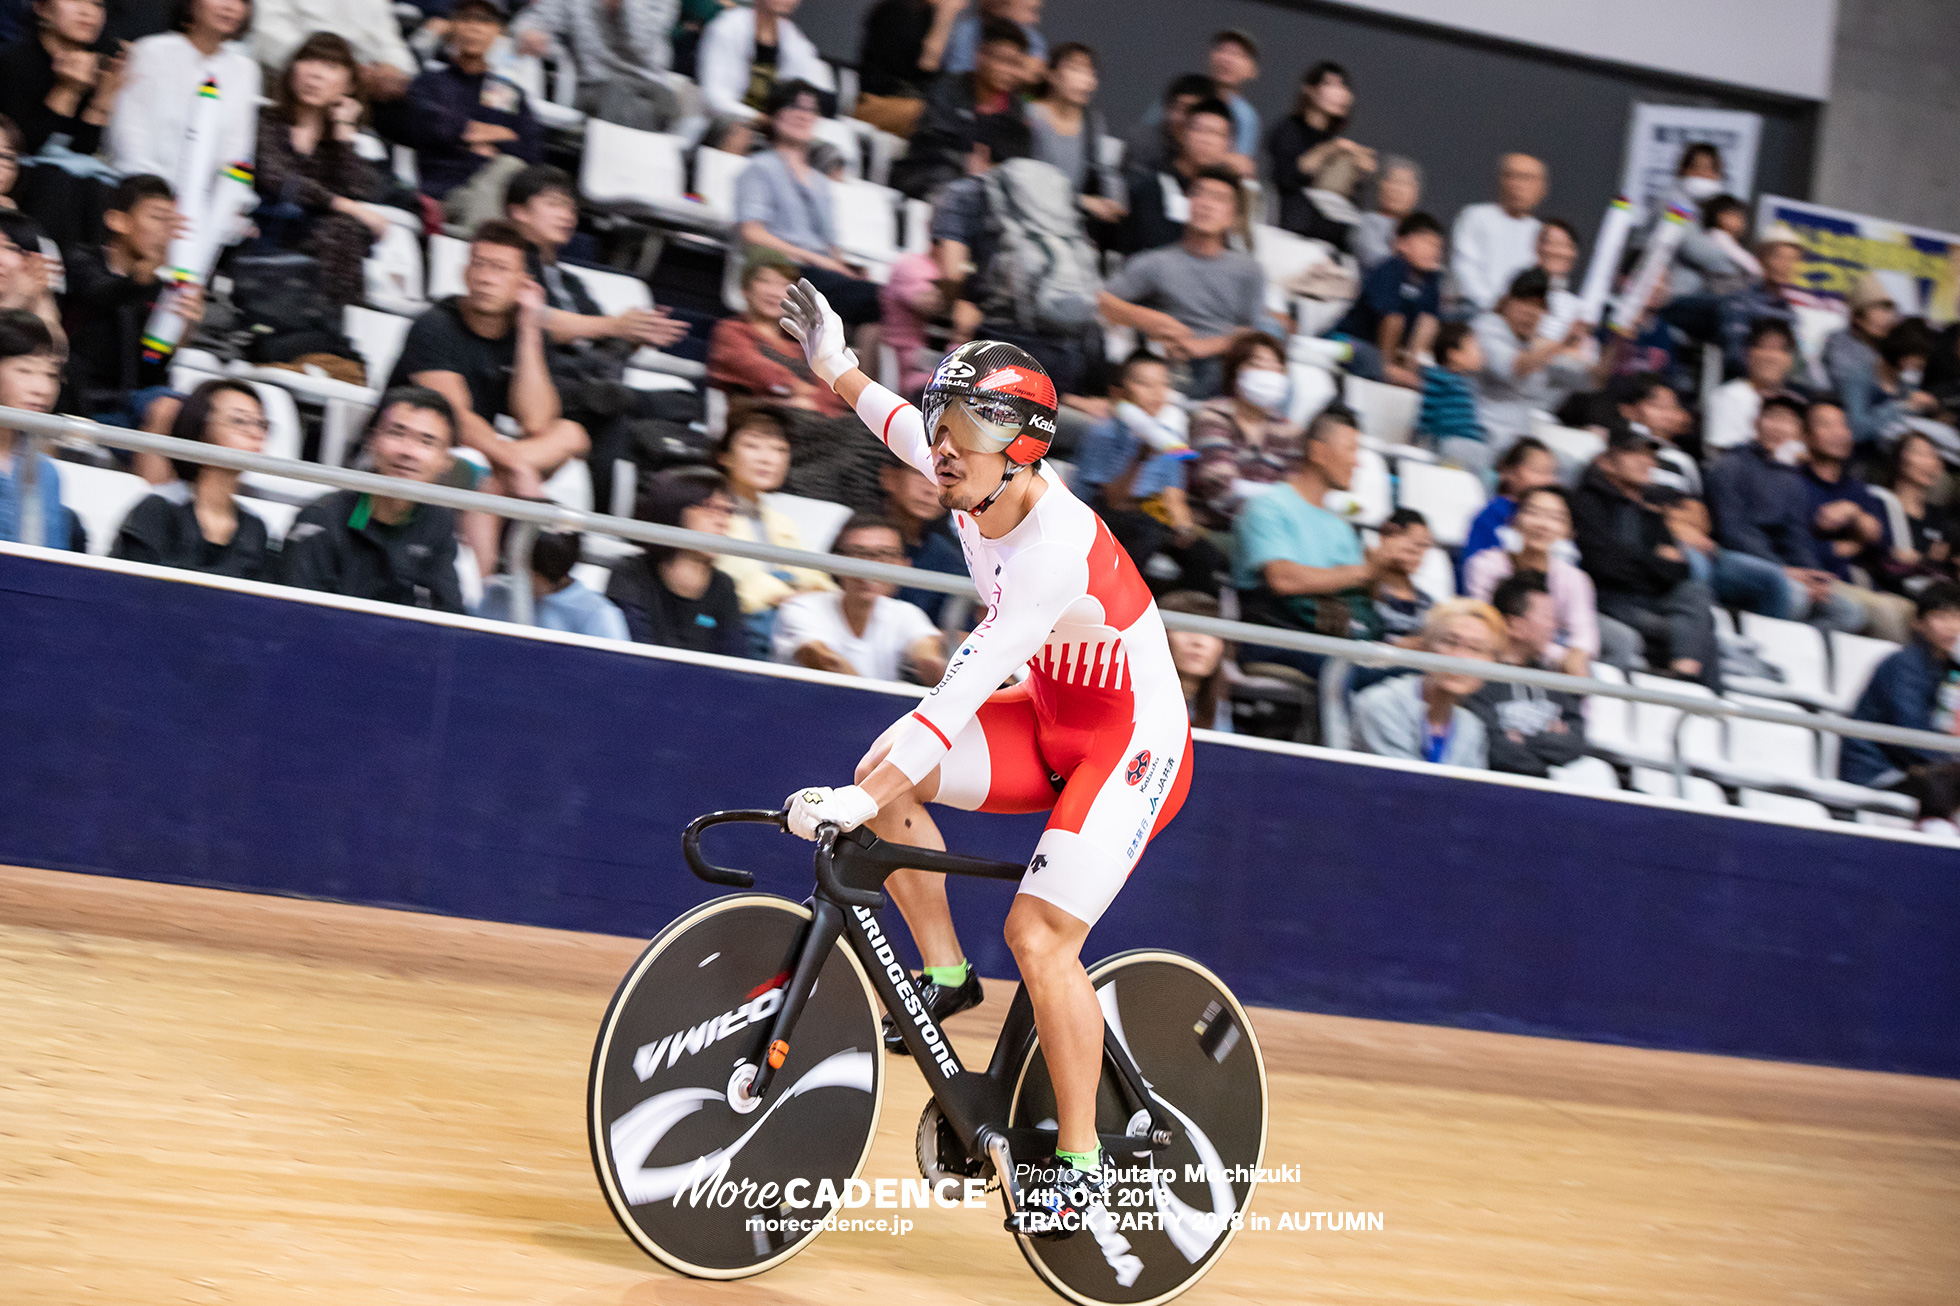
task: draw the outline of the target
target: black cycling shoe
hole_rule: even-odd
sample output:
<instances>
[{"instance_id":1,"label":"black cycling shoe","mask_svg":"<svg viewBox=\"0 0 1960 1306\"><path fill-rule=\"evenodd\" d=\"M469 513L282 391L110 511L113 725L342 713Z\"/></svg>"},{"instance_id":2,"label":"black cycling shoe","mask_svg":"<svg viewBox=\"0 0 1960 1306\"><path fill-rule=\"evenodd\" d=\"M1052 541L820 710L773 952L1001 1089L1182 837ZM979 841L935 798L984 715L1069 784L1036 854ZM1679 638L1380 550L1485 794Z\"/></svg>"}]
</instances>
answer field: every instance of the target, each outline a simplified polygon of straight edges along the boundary
<instances>
[{"instance_id":1,"label":"black cycling shoe","mask_svg":"<svg viewBox=\"0 0 1960 1306\"><path fill-rule=\"evenodd\" d=\"M1096 1170L1085 1172L1052 1154L1022 1177L1020 1210L1003 1222L1008 1231L1043 1240L1062 1240L1088 1228L1089 1213L1098 1207L1106 1212L1112 1183L1108 1156Z\"/></svg>"},{"instance_id":2,"label":"black cycling shoe","mask_svg":"<svg viewBox=\"0 0 1960 1306\"><path fill-rule=\"evenodd\" d=\"M923 975L913 977L914 986L935 1021L943 1022L947 1017L980 1005L985 995L978 974L970 968L967 979L957 987L949 987L925 979ZM883 1022L883 1036L887 1050L904 1053L906 1048L893 1016L887 1013Z\"/></svg>"}]
</instances>

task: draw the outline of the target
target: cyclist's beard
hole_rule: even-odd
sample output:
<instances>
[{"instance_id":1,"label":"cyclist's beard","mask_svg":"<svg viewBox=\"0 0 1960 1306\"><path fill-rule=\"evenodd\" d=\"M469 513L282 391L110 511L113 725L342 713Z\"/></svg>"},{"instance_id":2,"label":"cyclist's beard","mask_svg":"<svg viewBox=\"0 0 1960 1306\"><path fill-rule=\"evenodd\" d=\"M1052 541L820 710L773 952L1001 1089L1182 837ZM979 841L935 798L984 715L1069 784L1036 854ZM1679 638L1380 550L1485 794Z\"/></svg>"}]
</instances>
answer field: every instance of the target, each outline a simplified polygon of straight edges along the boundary
<instances>
[{"instance_id":1,"label":"cyclist's beard","mask_svg":"<svg viewBox=\"0 0 1960 1306\"><path fill-rule=\"evenodd\" d=\"M941 506L950 510L970 512L993 492L999 480L991 478L987 469L979 464L970 455L957 461L943 457L935 459L935 470L961 476L960 480L952 484L938 481L939 501ZM999 475L1005 475L1006 468L1003 460Z\"/></svg>"}]
</instances>

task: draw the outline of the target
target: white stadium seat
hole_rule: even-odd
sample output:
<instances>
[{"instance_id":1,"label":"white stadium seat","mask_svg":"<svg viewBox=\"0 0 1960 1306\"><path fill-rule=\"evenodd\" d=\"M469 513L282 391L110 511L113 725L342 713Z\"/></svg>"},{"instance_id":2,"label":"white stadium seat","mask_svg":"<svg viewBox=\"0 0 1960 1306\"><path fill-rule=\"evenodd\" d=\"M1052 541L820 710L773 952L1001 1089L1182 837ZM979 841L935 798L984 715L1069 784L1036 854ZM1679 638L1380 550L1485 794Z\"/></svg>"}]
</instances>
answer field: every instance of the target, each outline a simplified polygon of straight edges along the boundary
<instances>
[{"instance_id":1,"label":"white stadium seat","mask_svg":"<svg viewBox=\"0 0 1960 1306\"><path fill-rule=\"evenodd\" d=\"M837 244L847 252L886 265L896 261L902 252L898 231L900 196L898 192L872 182L848 179L829 184Z\"/></svg>"},{"instance_id":2,"label":"white stadium seat","mask_svg":"<svg viewBox=\"0 0 1960 1306\"><path fill-rule=\"evenodd\" d=\"M847 178L862 179L865 173L864 161L865 141L854 120L834 118L819 118L816 123L815 138L831 145L844 156Z\"/></svg>"},{"instance_id":3,"label":"white stadium seat","mask_svg":"<svg viewBox=\"0 0 1960 1306\"><path fill-rule=\"evenodd\" d=\"M1879 663L1899 650L1900 646L1889 641L1834 631L1830 637L1832 696L1840 711L1850 712L1869 683L1873 672Z\"/></svg>"},{"instance_id":4,"label":"white stadium seat","mask_svg":"<svg viewBox=\"0 0 1960 1306\"><path fill-rule=\"evenodd\" d=\"M365 362L369 386L377 391L385 388L413 322L411 318L350 305L343 312L343 330Z\"/></svg>"},{"instance_id":5,"label":"white stadium seat","mask_svg":"<svg viewBox=\"0 0 1960 1306\"><path fill-rule=\"evenodd\" d=\"M1362 434L1385 445L1399 445L1408 443L1413 433L1421 401L1421 392L1350 375L1344 380L1343 391L1347 404L1356 414Z\"/></svg>"},{"instance_id":6,"label":"white stadium seat","mask_svg":"<svg viewBox=\"0 0 1960 1306\"><path fill-rule=\"evenodd\" d=\"M683 155L688 143L681 137L665 133L645 132L594 119L587 122L579 183L581 197L591 204L647 209L654 219L699 228L726 225L708 205L686 194Z\"/></svg>"},{"instance_id":7,"label":"white stadium seat","mask_svg":"<svg viewBox=\"0 0 1960 1306\"><path fill-rule=\"evenodd\" d=\"M1764 659L1784 672L1786 688L1823 700L1829 697L1826 650L1822 634L1816 627L1803 623L1767 617L1752 613L1742 613L1740 627L1741 635L1757 644Z\"/></svg>"},{"instance_id":8,"label":"white stadium seat","mask_svg":"<svg viewBox=\"0 0 1960 1306\"><path fill-rule=\"evenodd\" d=\"M851 514L851 508L842 504L779 492L762 495L763 504L789 518L795 525L806 549L818 552L828 552L838 531Z\"/></svg>"},{"instance_id":9,"label":"white stadium seat","mask_svg":"<svg viewBox=\"0 0 1960 1306\"><path fill-rule=\"evenodd\" d=\"M1326 509L1364 526L1375 526L1387 518L1394 507L1391 480L1387 463L1381 454L1367 448L1357 450L1357 462L1348 491L1330 491L1324 502Z\"/></svg>"},{"instance_id":10,"label":"white stadium seat","mask_svg":"<svg viewBox=\"0 0 1960 1306\"><path fill-rule=\"evenodd\" d=\"M437 233L429 238L427 256L427 298L433 302L460 295L465 292L464 272L469 256L469 242Z\"/></svg>"},{"instance_id":11,"label":"white stadium seat","mask_svg":"<svg viewBox=\"0 0 1960 1306\"><path fill-rule=\"evenodd\" d=\"M123 521L130 509L157 488L131 473L63 461L57 464L61 503L76 514L87 536L87 552L96 555L107 555Z\"/></svg>"},{"instance_id":12,"label":"white stadium seat","mask_svg":"<svg viewBox=\"0 0 1960 1306\"><path fill-rule=\"evenodd\" d=\"M694 155L695 193L710 215L728 223L734 222L736 179L749 162L746 157L702 146Z\"/></svg>"},{"instance_id":13,"label":"white stadium seat","mask_svg":"<svg viewBox=\"0 0 1960 1306\"><path fill-rule=\"evenodd\" d=\"M1446 547L1460 547L1467 537L1470 525L1487 501L1482 481L1472 473L1452 467L1425 464L1411 460L1401 463L1397 506L1412 508L1423 513L1437 542Z\"/></svg>"}]
</instances>

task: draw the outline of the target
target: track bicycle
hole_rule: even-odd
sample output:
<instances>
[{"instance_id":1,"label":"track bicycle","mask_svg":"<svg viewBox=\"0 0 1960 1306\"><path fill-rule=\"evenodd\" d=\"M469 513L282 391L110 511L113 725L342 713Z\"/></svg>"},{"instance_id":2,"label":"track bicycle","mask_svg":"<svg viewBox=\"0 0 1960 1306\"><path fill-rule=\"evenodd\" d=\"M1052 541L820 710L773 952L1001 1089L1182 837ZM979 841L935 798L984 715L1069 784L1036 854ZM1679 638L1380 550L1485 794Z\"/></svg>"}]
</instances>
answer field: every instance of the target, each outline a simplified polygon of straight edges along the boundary
<instances>
[{"instance_id":1,"label":"track bicycle","mask_svg":"<svg viewBox=\"0 0 1960 1306\"><path fill-rule=\"evenodd\" d=\"M903 1183L907 1205L951 1205L997 1186L1012 1229L1033 1164L1053 1155L1056 1107L1025 988L1017 989L985 1071L966 1068L921 999L879 921L885 879L899 868L1019 882L1024 866L885 842L864 828L844 835L825 825L815 853L815 892L801 904L767 893L734 893L684 912L649 943L616 990L598 1033L588 1087L588 1133L596 1171L610 1209L632 1241L661 1263L690 1276L728 1280L764 1272L804 1249L832 1217L848 1218L870 1190L859 1176L877 1131L884 1078L880 1007L893 1013L932 1094L916 1129L920 1180ZM1142 949L1116 954L1087 967L1105 1017L1104 1064L1097 1106L1099 1140L1116 1173L1106 1208L1091 1209L1086 1228L1065 1237L1013 1234L1031 1268L1062 1297L1084 1303L1163 1303L1196 1283L1230 1244L1253 1192L1267 1132L1267 1084L1259 1044L1244 1009L1220 980L1198 962L1169 951ZM683 854L697 877L720 886L751 889L752 873L709 863L699 848L703 831L728 822L785 823L780 810L730 810L699 816L683 833Z\"/></svg>"}]
</instances>

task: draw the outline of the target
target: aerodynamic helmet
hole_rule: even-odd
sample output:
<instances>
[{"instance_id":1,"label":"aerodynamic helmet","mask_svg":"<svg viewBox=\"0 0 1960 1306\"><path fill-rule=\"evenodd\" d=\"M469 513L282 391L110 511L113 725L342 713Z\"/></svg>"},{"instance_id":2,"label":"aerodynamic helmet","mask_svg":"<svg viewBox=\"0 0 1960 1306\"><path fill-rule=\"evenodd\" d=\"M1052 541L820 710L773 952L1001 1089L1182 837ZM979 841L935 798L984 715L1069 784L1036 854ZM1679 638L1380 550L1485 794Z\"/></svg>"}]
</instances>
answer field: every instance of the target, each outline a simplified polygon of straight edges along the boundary
<instances>
[{"instance_id":1,"label":"aerodynamic helmet","mask_svg":"<svg viewBox=\"0 0 1960 1306\"><path fill-rule=\"evenodd\" d=\"M935 441L942 417L951 417L954 440L963 447L979 451L1004 453L1010 465L1009 476L1045 456L1055 436L1058 397L1053 383L1039 362L1019 347L1000 341L977 340L959 347L941 362L924 388L922 407L927 441Z\"/></svg>"}]
</instances>

